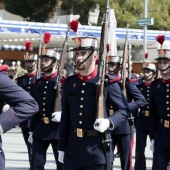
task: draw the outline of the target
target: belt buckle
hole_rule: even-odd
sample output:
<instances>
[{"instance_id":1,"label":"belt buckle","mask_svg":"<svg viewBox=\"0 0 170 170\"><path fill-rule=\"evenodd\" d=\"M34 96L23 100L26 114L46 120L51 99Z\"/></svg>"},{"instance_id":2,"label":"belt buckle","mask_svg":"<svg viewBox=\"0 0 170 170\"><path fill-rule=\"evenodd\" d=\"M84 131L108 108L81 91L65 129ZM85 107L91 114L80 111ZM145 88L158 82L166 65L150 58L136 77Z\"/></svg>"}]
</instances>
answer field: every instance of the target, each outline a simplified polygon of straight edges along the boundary
<instances>
[{"instance_id":1,"label":"belt buckle","mask_svg":"<svg viewBox=\"0 0 170 170\"><path fill-rule=\"evenodd\" d=\"M169 121L165 120L164 121L164 127L169 128Z\"/></svg>"},{"instance_id":2,"label":"belt buckle","mask_svg":"<svg viewBox=\"0 0 170 170\"><path fill-rule=\"evenodd\" d=\"M145 111L145 116L149 116L149 111Z\"/></svg>"},{"instance_id":3,"label":"belt buckle","mask_svg":"<svg viewBox=\"0 0 170 170\"><path fill-rule=\"evenodd\" d=\"M83 135L83 130L79 128L77 128L76 131L77 137L81 137L82 139Z\"/></svg>"},{"instance_id":4,"label":"belt buckle","mask_svg":"<svg viewBox=\"0 0 170 170\"><path fill-rule=\"evenodd\" d=\"M109 111L109 115L113 115L114 112L113 109L110 109Z\"/></svg>"},{"instance_id":5,"label":"belt buckle","mask_svg":"<svg viewBox=\"0 0 170 170\"><path fill-rule=\"evenodd\" d=\"M47 117L43 117L43 120L45 124L49 124L49 118Z\"/></svg>"}]
</instances>

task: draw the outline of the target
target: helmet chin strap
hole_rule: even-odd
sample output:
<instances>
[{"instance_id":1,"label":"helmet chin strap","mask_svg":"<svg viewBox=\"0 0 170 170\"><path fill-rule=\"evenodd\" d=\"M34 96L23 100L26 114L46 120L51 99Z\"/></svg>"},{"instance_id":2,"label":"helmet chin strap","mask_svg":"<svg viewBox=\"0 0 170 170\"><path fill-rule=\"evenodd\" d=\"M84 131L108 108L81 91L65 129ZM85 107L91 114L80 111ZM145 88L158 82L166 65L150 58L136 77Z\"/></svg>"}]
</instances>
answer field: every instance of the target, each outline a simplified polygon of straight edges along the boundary
<instances>
[{"instance_id":1,"label":"helmet chin strap","mask_svg":"<svg viewBox=\"0 0 170 170\"><path fill-rule=\"evenodd\" d=\"M53 63L55 63L56 60L54 60L51 64L44 68L43 69L49 68Z\"/></svg>"},{"instance_id":2,"label":"helmet chin strap","mask_svg":"<svg viewBox=\"0 0 170 170\"><path fill-rule=\"evenodd\" d=\"M115 70L116 72L120 66L120 64L118 64L116 68L112 71L110 71L110 74L114 74Z\"/></svg>"},{"instance_id":3,"label":"helmet chin strap","mask_svg":"<svg viewBox=\"0 0 170 170\"><path fill-rule=\"evenodd\" d=\"M150 75L144 77L148 78L154 74L154 73L153 71Z\"/></svg>"},{"instance_id":4,"label":"helmet chin strap","mask_svg":"<svg viewBox=\"0 0 170 170\"><path fill-rule=\"evenodd\" d=\"M170 68L170 64L166 69L162 70L158 67L158 68L161 72L165 71Z\"/></svg>"},{"instance_id":5,"label":"helmet chin strap","mask_svg":"<svg viewBox=\"0 0 170 170\"><path fill-rule=\"evenodd\" d=\"M93 49L91 53L85 58L87 59L85 59L80 63L77 65L76 63L76 66L80 66L81 65L88 60L93 53L95 49ZM75 55L76 55L76 54L75 53Z\"/></svg>"}]
</instances>

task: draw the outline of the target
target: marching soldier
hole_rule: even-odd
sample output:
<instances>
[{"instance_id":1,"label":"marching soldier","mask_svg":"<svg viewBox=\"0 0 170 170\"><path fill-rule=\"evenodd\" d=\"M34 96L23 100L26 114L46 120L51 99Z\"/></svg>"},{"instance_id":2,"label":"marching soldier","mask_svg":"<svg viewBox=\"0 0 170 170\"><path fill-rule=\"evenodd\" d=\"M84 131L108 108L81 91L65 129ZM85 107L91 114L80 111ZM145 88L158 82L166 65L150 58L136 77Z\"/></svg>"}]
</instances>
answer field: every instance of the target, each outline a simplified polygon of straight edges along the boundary
<instances>
[{"instance_id":1,"label":"marching soldier","mask_svg":"<svg viewBox=\"0 0 170 170\"><path fill-rule=\"evenodd\" d=\"M153 152L153 165L152 170L157 170L159 169L166 170L170 156L170 141L169 143L170 137L170 97L169 99L170 83L170 44L167 42L164 43L164 36L157 36L157 40L161 45L161 46L158 50L158 58L156 58L156 61L158 61L158 68L160 72L162 78L156 79L158 80L153 81L151 88L150 99L150 120L151 140L151 148Z\"/></svg>"},{"instance_id":2,"label":"marching soldier","mask_svg":"<svg viewBox=\"0 0 170 170\"><path fill-rule=\"evenodd\" d=\"M4 103L5 103L9 104L10 108L9 110L0 115L0 134L4 133L11 129L19 124L32 116L36 113L38 112L38 106L34 99L26 92L9 78L7 74L8 67L7 65L3 65L1 66L0 67L0 112L2 112L3 107ZM4 153L2 149L2 140L0 135L0 151L1 149L0 156L0 168L1 170L5 170L5 160Z\"/></svg>"},{"instance_id":3,"label":"marching soldier","mask_svg":"<svg viewBox=\"0 0 170 170\"><path fill-rule=\"evenodd\" d=\"M61 170L62 168L62 163L58 162L58 154L57 150L58 142L59 125L61 114L61 112L54 112L54 108L56 95L55 85L57 76L58 73L57 73L56 69L58 62L60 56L59 53L52 49L46 49L46 51L45 49L40 57L41 59L41 71L43 72L44 76L38 80L36 81L35 88L35 98L38 104L40 109L39 111L32 120L30 129L30 133L29 140L33 145L32 166L33 170L44 170L44 168L46 161L46 153L49 146L51 143L57 166L57 170Z\"/></svg>"},{"instance_id":4,"label":"marching soldier","mask_svg":"<svg viewBox=\"0 0 170 170\"><path fill-rule=\"evenodd\" d=\"M63 170L105 170L106 168L106 160L103 147L102 140L102 135L107 129L112 130L116 128L119 124L123 123L127 118L129 114L129 108L126 100L117 82L112 83L110 77L106 75L106 81L104 90L105 98L105 118L96 119L96 86L97 76L96 61L98 56L97 53L97 39L93 37L78 37L74 39L75 44L75 48L73 49L75 53L75 62L77 66L79 73L71 76L67 78L63 87L62 100L62 114L60 126L60 134L58 151L59 153L59 161L64 162L64 166ZM110 103L114 104L115 114L110 116L108 114L108 104ZM112 157L109 161L113 161Z\"/></svg>"},{"instance_id":5,"label":"marching soldier","mask_svg":"<svg viewBox=\"0 0 170 170\"><path fill-rule=\"evenodd\" d=\"M37 54L30 54L26 53L24 56L25 66L27 73L20 77L16 79L17 84L23 88L25 90L32 96L33 96L34 91L33 89L35 85L34 84L35 80L36 82L36 74L37 58ZM28 150L30 166L31 167L32 148L32 145L28 142L29 132L30 125L31 121L31 119L28 119L20 124L21 129L24 139L26 145Z\"/></svg>"},{"instance_id":6,"label":"marching soldier","mask_svg":"<svg viewBox=\"0 0 170 170\"><path fill-rule=\"evenodd\" d=\"M144 75L142 79L144 80L140 81L140 84L138 85L137 86L146 99L147 100L147 104L144 106L140 108L140 111L137 116L136 119L135 128L136 126L136 144L135 169L138 170L147 170L146 166L145 151L147 138L148 134L150 138L149 123L149 106L150 102L149 100L150 92L150 88L152 81L154 81L156 73L156 66L152 63L145 63L143 69L143 75Z\"/></svg>"},{"instance_id":7,"label":"marching soldier","mask_svg":"<svg viewBox=\"0 0 170 170\"><path fill-rule=\"evenodd\" d=\"M117 128L112 131L113 148L115 148L116 144L118 144L118 148L120 153L121 166L122 170L129 170L131 169L130 162L130 154L132 149L130 140L131 136L134 132L130 131L133 130L131 127L133 123L131 119L127 120L124 123L120 124ZM126 81L126 92L127 100L129 104L131 111L133 111L146 104L146 101L144 97L133 82L133 81L127 78ZM119 75L121 71L120 64L121 66L121 60L118 53L118 56L109 56L110 59L108 63L108 73L112 75L114 74L115 78L113 79L117 80L116 79L120 82L121 77ZM110 106L110 110L109 110L111 115L114 114L114 111L112 103Z\"/></svg>"}]
</instances>

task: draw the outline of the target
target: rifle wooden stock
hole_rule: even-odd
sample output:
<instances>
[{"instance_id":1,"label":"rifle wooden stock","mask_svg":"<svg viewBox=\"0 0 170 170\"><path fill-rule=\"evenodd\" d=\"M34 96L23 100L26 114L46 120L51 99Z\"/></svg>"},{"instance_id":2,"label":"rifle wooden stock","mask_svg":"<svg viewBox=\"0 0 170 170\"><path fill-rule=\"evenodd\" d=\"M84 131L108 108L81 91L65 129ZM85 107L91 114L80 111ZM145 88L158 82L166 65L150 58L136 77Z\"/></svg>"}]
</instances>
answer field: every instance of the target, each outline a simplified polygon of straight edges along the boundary
<instances>
[{"instance_id":1,"label":"rifle wooden stock","mask_svg":"<svg viewBox=\"0 0 170 170\"><path fill-rule=\"evenodd\" d=\"M104 21L102 25L101 37L100 42L99 58L98 73L98 77L96 85L97 85L96 93L97 93L96 97L97 99L96 104L97 102L96 109L96 118L104 118L105 103L104 96L104 88L105 70L105 65L107 56L107 52L106 45L108 41L108 24L109 6L109 0L107 0L105 17ZM110 152L110 143L111 141L110 136L108 131L105 131L102 142L103 144L103 148L105 153L106 159L106 169L109 170L111 169Z\"/></svg>"},{"instance_id":2,"label":"rifle wooden stock","mask_svg":"<svg viewBox=\"0 0 170 170\"><path fill-rule=\"evenodd\" d=\"M105 19L102 25L101 37L100 42L99 56L98 73L98 79L96 84L97 86L97 103L96 114L96 118L104 118L104 85L105 71L105 67L107 51L106 46L108 38L108 24L109 6L109 1L107 1L106 11L105 18Z\"/></svg>"},{"instance_id":3,"label":"rifle wooden stock","mask_svg":"<svg viewBox=\"0 0 170 170\"><path fill-rule=\"evenodd\" d=\"M126 98L126 77L127 73L126 66L127 61L128 47L128 28L129 24L127 24L127 29L125 42L124 46L123 55L122 70L121 79L122 91Z\"/></svg>"},{"instance_id":4,"label":"rifle wooden stock","mask_svg":"<svg viewBox=\"0 0 170 170\"><path fill-rule=\"evenodd\" d=\"M41 30L40 28L39 40L39 44L38 53L37 62L37 66L36 79L39 79L41 75L41 61L39 60L42 60L38 57L41 55L41 49L42 51L41 46L42 37L41 33L42 35Z\"/></svg>"},{"instance_id":5,"label":"rifle wooden stock","mask_svg":"<svg viewBox=\"0 0 170 170\"><path fill-rule=\"evenodd\" d=\"M54 108L54 112L59 111L61 111L61 93L60 95L61 89L61 85L60 81L61 73L64 68L65 58L67 50L67 45L68 47L67 43L69 35L70 29L69 25L68 27L65 39L63 46L63 48L60 58L58 65L57 73L58 71L58 73L55 85L54 89L55 87L56 91L56 95Z\"/></svg>"}]
</instances>

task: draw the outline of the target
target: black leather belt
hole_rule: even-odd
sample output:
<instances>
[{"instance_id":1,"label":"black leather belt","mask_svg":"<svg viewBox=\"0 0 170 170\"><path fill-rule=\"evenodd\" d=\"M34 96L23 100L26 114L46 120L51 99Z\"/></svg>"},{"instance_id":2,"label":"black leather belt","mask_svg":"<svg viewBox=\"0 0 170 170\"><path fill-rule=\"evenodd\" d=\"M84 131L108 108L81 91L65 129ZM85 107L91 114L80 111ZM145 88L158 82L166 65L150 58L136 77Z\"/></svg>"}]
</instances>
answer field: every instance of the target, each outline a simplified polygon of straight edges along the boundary
<instances>
[{"instance_id":1,"label":"black leather belt","mask_svg":"<svg viewBox=\"0 0 170 170\"><path fill-rule=\"evenodd\" d=\"M76 136L81 138L84 137L97 136L102 136L102 133L99 132L95 130L86 130L79 128L74 128L74 132L76 135Z\"/></svg>"},{"instance_id":2,"label":"black leather belt","mask_svg":"<svg viewBox=\"0 0 170 170\"><path fill-rule=\"evenodd\" d=\"M149 111L145 110L146 111L142 110L142 112L141 110L142 114L146 115L144 116L149 116Z\"/></svg>"},{"instance_id":3,"label":"black leather belt","mask_svg":"<svg viewBox=\"0 0 170 170\"><path fill-rule=\"evenodd\" d=\"M170 126L170 120L166 120L162 119L160 121L163 125L164 127L169 128Z\"/></svg>"}]
</instances>

